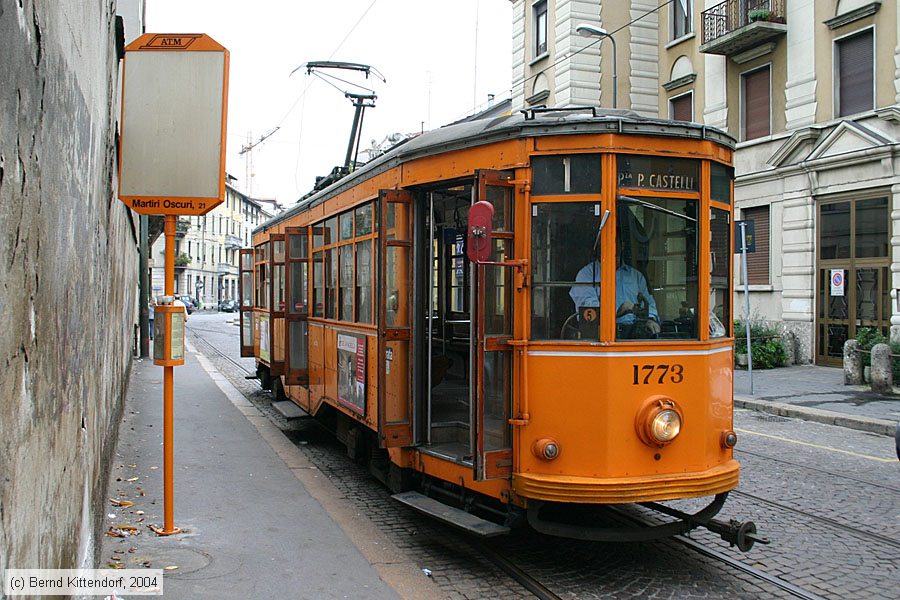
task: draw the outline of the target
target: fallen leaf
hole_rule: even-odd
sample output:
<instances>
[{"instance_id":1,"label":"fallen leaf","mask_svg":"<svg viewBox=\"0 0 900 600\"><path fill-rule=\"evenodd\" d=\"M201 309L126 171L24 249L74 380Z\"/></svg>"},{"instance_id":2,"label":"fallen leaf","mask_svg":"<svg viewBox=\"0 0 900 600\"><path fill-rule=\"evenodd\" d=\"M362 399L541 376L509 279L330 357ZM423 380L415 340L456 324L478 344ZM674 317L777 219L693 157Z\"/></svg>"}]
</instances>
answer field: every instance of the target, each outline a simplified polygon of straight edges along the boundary
<instances>
[{"instance_id":1,"label":"fallen leaf","mask_svg":"<svg viewBox=\"0 0 900 600\"><path fill-rule=\"evenodd\" d=\"M165 570L174 570L178 569L178 566L171 565L169 566L164 567Z\"/></svg>"},{"instance_id":2,"label":"fallen leaf","mask_svg":"<svg viewBox=\"0 0 900 600\"><path fill-rule=\"evenodd\" d=\"M113 550L114 554L122 554L126 551L122 550Z\"/></svg>"},{"instance_id":3,"label":"fallen leaf","mask_svg":"<svg viewBox=\"0 0 900 600\"><path fill-rule=\"evenodd\" d=\"M136 481L140 478L138 477L133 477L125 480L125 481L130 482Z\"/></svg>"},{"instance_id":4,"label":"fallen leaf","mask_svg":"<svg viewBox=\"0 0 900 600\"><path fill-rule=\"evenodd\" d=\"M142 562L142 566L143 566L147 568L151 567L152 564L150 560Z\"/></svg>"},{"instance_id":5,"label":"fallen leaf","mask_svg":"<svg viewBox=\"0 0 900 600\"><path fill-rule=\"evenodd\" d=\"M129 507L134 505L134 502L132 502L125 500L110 499L111 504L115 506L125 507Z\"/></svg>"},{"instance_id":6,"label":"fallen leaf","mask_svg":"<svg viewBox=\"0 0 900 600\"><path fill-rule=\"evenodd\" d=\"M109 564L108 562L108 567L114 569L120 569L124 568L124 565L120 564L121 563L110 562Z\"/></svg>"},{"instance_id":7,"label":"fallen leaf","mask_svg":"<svg viewBox=\"0 0 900 600\"><path fill-rule=\"evenodd\" d=\"M136 510L138 511L135 511L135 514L141 516L145 514L144 511L140 510Z\"/></svg>"},{"instance_id":8,"label":"fallen leaf","mask_svg":"<svg viewBox=\"0 0 900 600\"><path fill-rule=\"evenodd\" d=\"M121 560L121 558L117 556L110 557L110 560L113 561L120 562Z\"/></svg>"}]
</instances>

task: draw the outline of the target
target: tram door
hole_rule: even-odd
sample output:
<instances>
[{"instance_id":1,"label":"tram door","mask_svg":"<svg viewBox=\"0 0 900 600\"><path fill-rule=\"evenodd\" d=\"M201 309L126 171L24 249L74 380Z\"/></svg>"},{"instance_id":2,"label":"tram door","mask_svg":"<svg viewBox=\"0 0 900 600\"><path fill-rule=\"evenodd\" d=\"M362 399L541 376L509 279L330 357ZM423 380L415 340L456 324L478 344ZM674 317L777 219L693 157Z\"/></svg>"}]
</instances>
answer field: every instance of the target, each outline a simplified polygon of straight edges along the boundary
<instances>
[{"instance_id":1,"label":"tram door","mask_svg":"<svg viewBox=\"0 0 900 600\"><path fill-rule=\"evenodd\" d=\"M241 345L240 356L245 357L254 357L253 287L254 250L250 248L240 250L240 277L239 281L240 291L240 333Z\"/></svg>"},{"instance_id":2,"label":"tram door","mask_svg":"<svg viewBox=\"0 0 900 600\"><path fill-rule=\"evenodd\" d=\"M378 430L382 447L396 447L412 445L413 440L413 346L411 337L413 312L413 194L403 190L381 190L379 194L378 275L378 309L379 313Z\"/></svg>"},{"instance_id":3,"label":"tram door","mask_svg":"<svg viewBox=\"0 0 900 600\"><path fill-rule=\"evenodd\" d=\"M510 343L513 336L513 269L508 266L474 264L475 280L471 290L474 320L472 327L472 372L474 381L472 411L475 479L482 480L509 477L512 471L511 429L510 424L513 366L513 347ZM489 201L494 207L492 244L490 262L501 263L514 259L514 221L512 176L508 173L493 171L478 171L475 201Z\"/></svg>"}]
</instances>

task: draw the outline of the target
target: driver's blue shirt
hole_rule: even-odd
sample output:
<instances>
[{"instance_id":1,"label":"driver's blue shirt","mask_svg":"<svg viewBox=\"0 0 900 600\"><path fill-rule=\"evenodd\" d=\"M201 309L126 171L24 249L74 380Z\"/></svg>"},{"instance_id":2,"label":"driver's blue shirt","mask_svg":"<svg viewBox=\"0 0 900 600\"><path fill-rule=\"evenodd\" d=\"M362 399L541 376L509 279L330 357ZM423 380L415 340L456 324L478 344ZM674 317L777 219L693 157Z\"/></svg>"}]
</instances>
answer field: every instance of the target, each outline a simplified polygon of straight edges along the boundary
<instances>
[{"instance_id":1,"label":"driver's blue shirt","mask_svg":"<svg viewBox=\"0 0 900 600\"><path fill-rule=\"evenodd\" d=\"M648 316L659 323L659 318L655 301L648 289L646 279L641 272L624 263L616 269L616 309L626 301L638 305L638 294L641 293L646 299L649 309ZM594 286L580 285L572 286L569 293L577 308L586 307L599 307L599 293L600 265L597 260L579 270L576 276L576 282L587 283L595 282ZM628 313L616 319L617 323L626 324L633 323L637 317L632 313Z\"/></svg>"}]
</instances>

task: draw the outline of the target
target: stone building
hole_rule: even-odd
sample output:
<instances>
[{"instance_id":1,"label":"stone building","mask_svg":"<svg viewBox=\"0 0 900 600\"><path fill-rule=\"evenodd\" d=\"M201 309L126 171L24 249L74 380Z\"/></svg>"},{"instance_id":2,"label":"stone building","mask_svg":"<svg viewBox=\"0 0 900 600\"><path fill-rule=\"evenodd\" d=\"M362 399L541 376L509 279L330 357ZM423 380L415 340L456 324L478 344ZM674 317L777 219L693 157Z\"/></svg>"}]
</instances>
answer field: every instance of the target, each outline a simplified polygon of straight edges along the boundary
<instances>
[{"instance_id":1,"label":"stone building","mask_svg":"<svg viewBox=\"0 0 900 600\"><path fill-rule=\"evenodd\" d=\"M100 535L107 502L106 487L132 357L137 310L138 232L136 216L116 198L118 68L125 40L141 34L142 0L118 0L125 19L117 21L114 2L20 2L0 1L0 181L0 363L0 441L0 573L9 568L62 568L93 567L99 563Z\"/></svg>"},{"instance_id":2,"label":"stone building","mask_svg":"<svg viewBox=\"0 0 900 600\"><path fill-rule=\"evenodd\" d=\"M900 339L900 185L897 141L900 136L900 12L897 0L674 0L666 4L655 0L514 0L513 63L513 110L534 105L563 106L588 105L631 109L643 115L695 121L727 130L737 141L735 192L737 217L755 222L757 251L748 261L752 317L794 334L796 361L839 364L842 344L861 327L875 327ZM575 33L581 22L606 31L610 35L585 39ZM743 286L736 263L736 292Z\"/></svg>"},{"instance_id":3,"label":"stone building","mask_svg":"<svg viewBox=\"0 0 900 600\"><path fill-rule=\"evenodd\" d=\"M199 299L205 308L214 308L219 301L225 299L237 299L239 273L238 269L239 249L251 246L251 231L258 225L273 215L263 204L239 191L227 183L225 201L206 215L197 217L179 217L176 236L175 294L186 294ZM153 295L162 295L164 287L165 239L161 235L153 245L150 264Z\"/></svg>"}]
</instances>

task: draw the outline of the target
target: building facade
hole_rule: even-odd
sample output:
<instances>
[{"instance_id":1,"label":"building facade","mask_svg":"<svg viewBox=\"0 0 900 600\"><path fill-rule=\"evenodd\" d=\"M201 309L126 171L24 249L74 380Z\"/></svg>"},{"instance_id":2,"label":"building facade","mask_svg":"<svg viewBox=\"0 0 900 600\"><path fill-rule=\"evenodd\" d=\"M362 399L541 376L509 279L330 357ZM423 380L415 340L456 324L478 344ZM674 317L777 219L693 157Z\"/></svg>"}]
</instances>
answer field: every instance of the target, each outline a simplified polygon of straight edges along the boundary
<instances>
[{"instance_id":1,"label":"building facade","mask_svg":"<svg viewBox=\"0 0 900 600\"><path fill-rule=\"evenodd\" d=\"M724 129L739 141L735 158L735 197L737 218L754 221L757 250L748 261L752 320L766 322L792 334L795 361L840 364L843 343L864 327L873 327L900 340L900 186L898 152L900 133L900 12L897 0L674 0L668 3L645 0L614 2L607 0L516 0L514 4L513 107L595 105L631 109L643 115L694 121ZM585 39L575 33L581 22L606 31L611 35ZM739 264L735 263L736 290L742 289Z\"/></svg>"},{"instance_id":2,"label":"building facade","mask_svg":"<svg viewBox=\"0 0 900 600\"><path fill-rule=\"evenodd\" d=\"M255 227L274 215L259 202L227 184L225 201L204 216L179 217L176 234L176 244L175 291L177 295L189 295L199 300L202 307L215 307L218 302L225 299L238 299L239 249L251 246L251 233ZM165 238L161 236L154 243L151 256L152 286L154 295L162 294L164 289Z\"/></svg>"}]
</instances>

